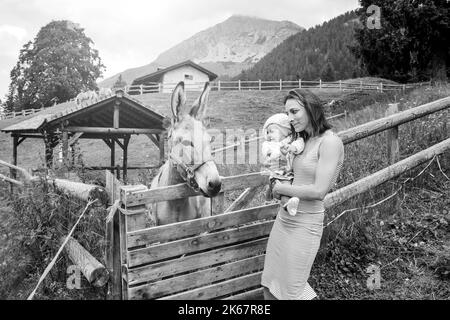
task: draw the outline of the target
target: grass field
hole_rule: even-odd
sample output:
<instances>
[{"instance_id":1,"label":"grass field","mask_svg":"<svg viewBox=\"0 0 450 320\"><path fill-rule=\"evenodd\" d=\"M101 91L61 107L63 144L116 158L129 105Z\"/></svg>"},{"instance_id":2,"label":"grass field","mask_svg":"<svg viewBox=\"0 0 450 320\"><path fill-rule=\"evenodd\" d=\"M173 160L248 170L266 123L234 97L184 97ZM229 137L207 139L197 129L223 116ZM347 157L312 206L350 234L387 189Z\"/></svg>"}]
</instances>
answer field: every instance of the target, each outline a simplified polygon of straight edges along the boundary
<instances>
[{"instance_id":1,"label":"grass field","mask_svg":"<svg viewBox=\"0 0 450 320\"><path fill-rule=\"evenodd\" d=\"M441 171L449 176L450 160L447 153L439 158L441 170L435 161L414 182L408 182L397 196L372 209L356 209L325 229L320 250L312 269L310 281L321 299L447 299L450 295L449 273L450 257L449 216L450 183ZM57 249L54 224L62 221L63 229L72 224L85 205L63 195L46 192L45 186L36 189L29 196L8 200L7 183L0 186L4 199L0 212L2 241L0 254L0 298L23 299L32 289L41 273ZM335 108L326 110L328 115L339 113L345 109L350 113L346 120L333 120L334 130L339 131L384 116L389 102L399 102L400 111L450 95L450 85L437 87L416 89L404 95L315 90L323 101L336 100ZM268 116L282 110L282 100L286 92L272 91L255 91L241 92L211 92L208 115L211 128L260 128ZM335 189L342 187L387 166L386 148L384 132L346 146L344 165ZM400 153L402 159L449 137L450 111L446 110L400 126ZM62 258L37 296L38 299L104 299L104 289L94 289L84 282L81 290L68 291L65 286L67 258ZM346 209L365 207L390 195L408 178L417 175L426 165L417 168L362 195L349 200L327 212L326 222ZM102 227L105 213L98 211L90 214L77 231L75 237L102 261L104 238ZM132 137L129 149L129 165L148 165L156 163L158 152L146 136ZM85 163L89 165L109 164L109 151L103 142L86 140L80 143ZM19 148L19 166L34 167L43 163L43 143L26 140ZM136 97L164 114L169 115L169 94L150 94ZM382 279L380 290L369 291L366 286L366 267L372 264L380 266ZM258 165L236 165L219 166L220 175L226 176L260 170ZM0 159L10 160L12 145L10 136L0 133ZM131 172L131 181L148 183L154 172L142 170ZM240 191L226 193L226 200L228 204L239 195ZM196 94L188 93L188 103L196 99ZM261 194L253 200L251 205L261 203ZM87 178L102 178L103 173L96 173ZM115 159L121 159L118 152ZM47 212L52 212L50 219Z\"/></svg>"}]
</instances>

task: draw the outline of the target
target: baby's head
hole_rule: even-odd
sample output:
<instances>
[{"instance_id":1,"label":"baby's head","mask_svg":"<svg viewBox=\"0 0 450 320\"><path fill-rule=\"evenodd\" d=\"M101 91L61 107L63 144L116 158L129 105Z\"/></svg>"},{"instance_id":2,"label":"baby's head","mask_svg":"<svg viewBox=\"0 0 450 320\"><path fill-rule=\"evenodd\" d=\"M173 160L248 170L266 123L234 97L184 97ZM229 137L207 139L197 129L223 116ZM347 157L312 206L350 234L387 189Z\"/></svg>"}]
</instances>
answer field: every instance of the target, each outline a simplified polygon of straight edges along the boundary
<instances>
[{"instance_id":1,"label":"baby's head","mask_svg":"<svg viewBox=\"0 0 450 320\"><path fill-rule=\"evenodd\" d=\"M281 141L291 134L291 128L287 114L279 113L268 118L265 123L263 128L264 134L266 141L274 141L279 142Z\"/></svg>"}]
</instances>

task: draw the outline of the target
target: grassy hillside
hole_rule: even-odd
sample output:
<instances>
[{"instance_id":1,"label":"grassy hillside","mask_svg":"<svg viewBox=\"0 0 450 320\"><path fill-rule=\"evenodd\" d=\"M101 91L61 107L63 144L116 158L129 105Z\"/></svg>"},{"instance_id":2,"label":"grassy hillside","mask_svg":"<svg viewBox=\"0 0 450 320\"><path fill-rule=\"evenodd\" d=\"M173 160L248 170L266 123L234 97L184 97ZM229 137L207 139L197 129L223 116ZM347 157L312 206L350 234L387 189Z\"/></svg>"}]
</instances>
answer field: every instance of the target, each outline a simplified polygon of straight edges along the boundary
<instances>
[{"instance_id":1,"label":"grassy hillside","mask_svg":"<svg viewBox=\"0 0 450 320\"><path fill-rule=\"evenodd\" d=\"M439 157L440 168L435 159L425 170L426 164L332 209L327 212L325 224L345 210L352 210L325 229L320 250L313 266L310 281L321 299L447 299L450 295L449 269L450 235L448 231L450 188L449 174L450 160L448 153ZM0 298L23 299L32 290L43 270L58 248L57 236L73 224L84 205L74 199L51 191L45 184L18 197L9 200L7 183L1 183L0 234L2 239L0 252ZM281 101L285 92L212 92L210 103L211 126L221 128L260 127L269 115L282 110ZM409 92L404 96L316 91L324 101L339 99L350 112L347 120L334 120L333 124L338 131L384 116L388 102L398 101L401 111L450 95L450 85L440 87L422 88ZM345 163L335 189L344 186L387 166L386 148L384 132L345 146ZM400 126L400 151L402 159L449 137L448 121L450 114L449 109ZM81 290L66 290L66 266L71 263L64 257L59 261L38 292L37 299L104 299L104 289L94 289L83 281ZM104 246L104 232L102 228L106 211L98 210L90 213L74 234L101 262ZM130 164L146 164L156 160L156 150L148 139L140 136L130 143ZM108 154L98 141L84 141L83 148L93 154L85 157L92 164L108 163ZM34 153L44 148L26 141L19 148L20 164L36 165L39 160ZM366 286L368 275L365 270L370 264L381 267L381 290L369 291ZM220 173L224 176L259 170L257 165L229 165L219 167ZM145 102L166 113L169 95L142 95ZM10 139L4 134L1 141L0 159L10 155ZM145 170L132 174L135 181L148 182L152 173ZM372 208L363 207L379 202L403 186L396 196ZM225 194L227 205L240 194L236 191ZM261 194L253 200L251 205L261 204L262 198ZM424 168L424 173L414 180L405 183L406 179L419 175ZM188 100L192 101L196 95L189 94ZM328 110L331 115L336 110Z\"/></svg>"},{"instance_id":2,"label":"grassy hillside","mask_svg":"<svg viewBox=\"0 0 450 320\"><path fill-rule=\"evenodd\" d=\"M288 91L223 91L219 92L211 92L208 107L207 115L210 128L227 129L253 129L257 131L261 129L266 119L275 112L283 112L282 100ZM392 102L397 98L392 94L384 94L373 92L369 93L361 92L341 92L337 90L323 89L313 89L325 103L334 100L339 102L334 108L325 108L328 115L341 113L345 110L351 113L376 102ZM146 135L133 135L129 147L129 166L137 166L157 164L159 152ZM35 139L27 139L18 147L18 164L26 168L35 168L44 165L44 146L43 141ZM109 165L109 148L101 140L87 140L81 139L79 145L82 152L83 161L87 166L98 165ZM158 93L160 94L147 94L134 97L150 107L167 116L172 116L169 106L170 94ZM0 133L0 158L10 162L12 153L12 139L9 134ZM0 121L0 129L18 122L33 117L29 116ZM64 111L64 106L60 105L40 112L40 114L57 113ZM187 92L187 103L191 104L198 96L198 92ZM116 147L116 158L119 164L122 156L120 149ZM136 177L136 172L132 172L131 177Z\"/></svg>"}]
</instances>

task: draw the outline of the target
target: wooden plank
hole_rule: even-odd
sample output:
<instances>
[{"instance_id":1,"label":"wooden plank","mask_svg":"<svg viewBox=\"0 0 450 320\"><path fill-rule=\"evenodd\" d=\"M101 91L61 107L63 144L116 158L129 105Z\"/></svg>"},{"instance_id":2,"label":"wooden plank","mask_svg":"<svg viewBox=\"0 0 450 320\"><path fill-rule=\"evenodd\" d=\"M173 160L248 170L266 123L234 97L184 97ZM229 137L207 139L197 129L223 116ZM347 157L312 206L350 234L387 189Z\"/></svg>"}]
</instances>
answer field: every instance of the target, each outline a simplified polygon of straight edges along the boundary
<instances>
[{"instance_id":1,"label":"wooden plank","mask_svg":"<svg viewBox=\"0 0 450 320\"><path fill-rule=\"evenodd\" d=\"M217 216L205 217L193 220L185 221L167 225L157 226L147 229L128 233L128 244L129 248L137 246L147 245L158 242L165 242L170 240L174 240L202 233L226 228L265 219L272 219L277 215L279 204L271 204L222 214Z\"/></svg>"},{"instance_id":2,"label":"wooden plank","mask_svg":"<svg viewBox=\"0 0 450 320\"><path fill-rule=\"evenodd\" d=\"M128 273L128 277L130 285L133 285L148 281L152 281L166 277L175 275L189 271L214 265L232 260L237 260L264 253L266 249L268 237L262 239L254 240L243 243L196 254L187 256L180 259L169 260L141 267L129 269Z\"/></svg>"},{"instance_id":3,"label":"wooden plank","mask_svg":"<svg viewBox=\"0 0 450 320\"><path fill-rule=\"evenodd\" d=\"M251 274L225 281L215 284L200 288L191 290L177 294L161 298L160 300L201 300L212 299L227 295L231 293L260 285L262 272Z\"/></svg>"},{"instance_id":4,"label":"wooden plank","mask_svg":"<svg viewBox=\"0 0 450 320\"><path fill-rule=\"evenodd\" d=\"M110 172L106 170L105 171L106 184L105 189L108 194L110 200L109 204L113 204L116 200L119 200L120 196L120 188L123 184Z\"/></svg>"},{"instance_id":5,"label":"wooden plank","mask_svg":"<svg viewBox=\"0 0 450 320\"><path fill-rule=\"evenodd\" d=\"M128 206L132 206L150 203L183 198L200 195L200 192L196 192L185 183L164 187L155 188L150 190L133 192L121 195L122 202ZM222 178L222 192L243 188L260 186L268 183L269 179L268 175L261 175L259 172L255 173L225 177Z\"/></svg>"},{"instance_id":6,"label":"wooden plank","mask_svg":"<svg viewBox=\"0 0 450 320\"><path fill-rule=\"evenodd\" d=\"M226 230L204 235L201 235L189 238L152 246L146 248L134 250L128 252L128 266L131 267L186 254L193 253L203 250L211 249L215 247L222 246L269 235L272 228L273 220L245 226Z\"/></svg>"},{"instance_id":7,"label":"wooden plank","mask_svg":"<svg viewBox=\"0 0 450 320\"><path fill-rule=\"evenodd\" d=\"M248 205L254 197L257 191L258 191L258 187L254 187L252 188L247 188L225 211L225 213L234 211L239 210Z\"/></svg>"},{"instance_id":8,"label":"wooden plank","mask_svg":"<svg viewBox=\"0 0 450 320\"><path fill-rule=\"evenodd\" d=\"M224 212L224 192L219 192L216 196L211 198L211 215L216 215L220 214Z\"/></svg>"},{"instance_id":9,"label":"wooden plank","mask_svg":"<svg viewBox=\"0 0 450 320\"><path fill-rule=\"evenodd\" d=\"M389 180L394 178L419 165L431 159L436 155L444 153L446 151L450 150L450 138L429 148L415 154L375 173L359 180L332 193L327 195L324 200L324 204L326 209L339 204L355 196L363 193Z\"/></svg>"},{"instance_id":10,"label":"wooden plank","mask_svg":"<svg viewBox=\"0 0 450 320\"><path fill-rule=\"evenodd\" d=\"M219 281L232 278L253 272L261 271L264 265L264 261L265 255L259 255L254 257L249 258L229 263L195 272L164 280L131 288L129 290L129 295L130 299L154 299L171 294L196 288Z\"/></svg>"},{"instance_id":11,"label":"wooden plank","mask_svg":"<svg viewBox=\"0 0 450 320\"><path fill-rule=\"evenodd\" d=\"M113 223L113 256L112 258L113 260L112 286L111 291L113 301L114 300L122 300L122 288L121 265L121 249L120 244L121 246L120 239L120 221L119 217L120 213L118 210L114 210Z\"/></svg>"},{"instance_id":12,"label":"wooden plank","mask_svg":"<svg viewBox=\"0 0 450 320\"><path fill-rule=\"evenodd\" d=\"M223 300L264 300L263 287L248 291L238 294L226 298Z\"/></svg>"}]
</instances>

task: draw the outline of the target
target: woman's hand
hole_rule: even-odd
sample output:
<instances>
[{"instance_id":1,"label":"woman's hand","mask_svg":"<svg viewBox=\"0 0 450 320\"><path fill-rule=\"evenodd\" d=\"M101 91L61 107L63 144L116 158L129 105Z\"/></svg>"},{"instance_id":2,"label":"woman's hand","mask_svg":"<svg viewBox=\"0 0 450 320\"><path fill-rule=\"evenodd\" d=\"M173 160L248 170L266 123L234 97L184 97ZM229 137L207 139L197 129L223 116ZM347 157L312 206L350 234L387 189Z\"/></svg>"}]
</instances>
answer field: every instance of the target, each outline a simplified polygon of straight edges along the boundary
<instances>
[{"instance_id":1,"label":"woman's hand","mask_svg":"<svg viewBox=\"0 0 450 320\"><path fill-rule=\"evenodd\" d=\"M273 198L280 200L281 198L281 194L279 192L279 187L282 185L280 181L276 180L275 179L274 185L272 191Z\"/></svg>"}]
</instances>

